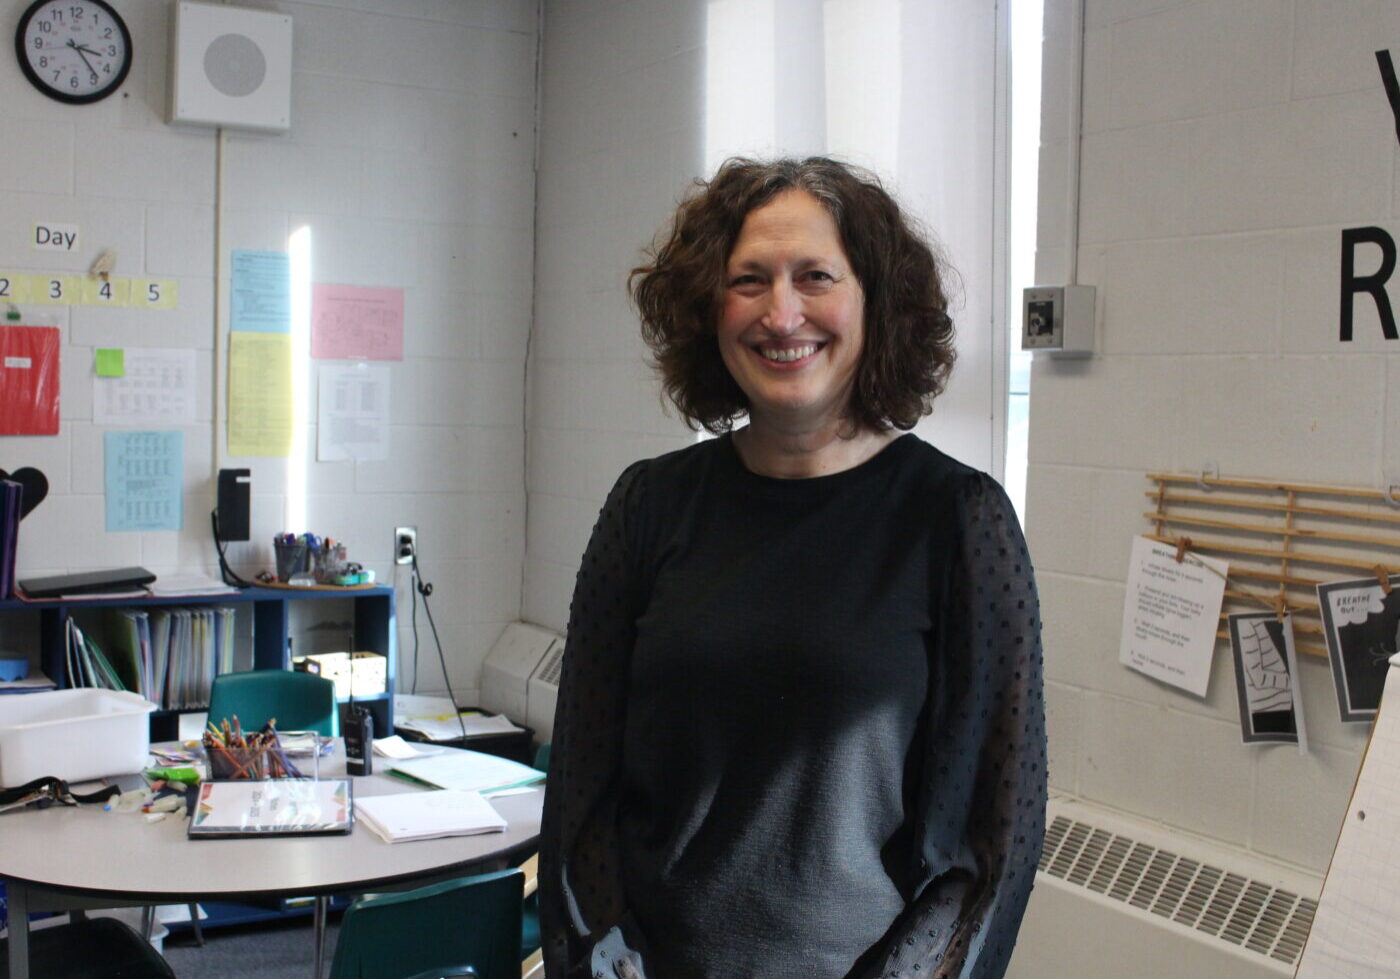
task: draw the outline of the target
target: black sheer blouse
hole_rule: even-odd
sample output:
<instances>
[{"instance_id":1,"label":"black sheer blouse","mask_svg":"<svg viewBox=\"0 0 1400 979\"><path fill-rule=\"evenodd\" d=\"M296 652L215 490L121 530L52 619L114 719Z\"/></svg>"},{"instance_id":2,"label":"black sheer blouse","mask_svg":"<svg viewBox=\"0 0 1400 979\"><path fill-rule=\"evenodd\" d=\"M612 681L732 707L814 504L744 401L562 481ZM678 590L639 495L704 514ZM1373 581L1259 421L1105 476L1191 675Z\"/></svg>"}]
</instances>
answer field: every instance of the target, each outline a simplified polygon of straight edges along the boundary
<instances>
[{"instance_id":1,"label":"black sheer blouse","mask_svg":"<svg viewBox=\"0 0 1400 979\"><path fill-rule=\"evenodd\" d=\"M540 895L547 975L630 979L624 957L652 979L754 976L801 979L1002 975L1033 881L1044 829L1045 743L1037 601L1031 567L1013 510L998 484L907 434L855 469L814 479L776 480L747 472L727 436L636 465L623 473L603 509L578 574L559 698L541 848Z\"/></svg>"}]
</instances>

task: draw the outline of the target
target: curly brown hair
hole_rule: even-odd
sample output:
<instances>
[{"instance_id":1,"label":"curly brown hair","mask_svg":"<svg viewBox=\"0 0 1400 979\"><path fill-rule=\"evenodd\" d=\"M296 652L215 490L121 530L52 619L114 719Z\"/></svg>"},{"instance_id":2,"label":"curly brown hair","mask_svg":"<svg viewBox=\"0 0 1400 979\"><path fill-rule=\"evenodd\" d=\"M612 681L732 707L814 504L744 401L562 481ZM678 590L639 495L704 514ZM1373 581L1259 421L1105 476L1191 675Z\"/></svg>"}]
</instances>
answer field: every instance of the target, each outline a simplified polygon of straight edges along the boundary
<instances>
[{"instance_id":1,"label":"curly brown hair","mask_svg":"<svg viewBox=\"0 0 1400 979\"><path fill-rule=\"evenodd\" d=\"M709 181L698 180L647 254L650 262L632 270L628 283L665 393L693 428L702 427L716 434L732 429L735 418L747 412L749 401L722 361L715 335L725 284L725 267L748 214L788 189L808 192L832 214L848 259L863 290L865 339L849 408L850 421L869 430L911 429L944 387L956 356L944 280L951 270L873 174L831 159L813 157L767 161L729 158Z\"/></svg>"}]
</instances>

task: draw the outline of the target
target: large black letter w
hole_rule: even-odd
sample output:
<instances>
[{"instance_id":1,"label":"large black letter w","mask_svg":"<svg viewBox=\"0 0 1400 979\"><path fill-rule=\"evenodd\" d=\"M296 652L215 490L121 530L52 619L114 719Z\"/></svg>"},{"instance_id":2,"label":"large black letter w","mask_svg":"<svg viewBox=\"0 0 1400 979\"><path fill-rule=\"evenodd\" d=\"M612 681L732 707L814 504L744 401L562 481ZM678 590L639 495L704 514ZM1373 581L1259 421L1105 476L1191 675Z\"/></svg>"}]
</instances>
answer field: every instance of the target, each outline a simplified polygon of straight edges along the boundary
<instances>
[{"instance_id":1,"label":"large black letter w","mask_svg":"<svg viewBox=\"0 0 1400 979\"><path fill-rule=\"evenodd\" d=\"M1400 84L1397 80L1395 68L1389 50L1382 50L1375 53L1378 63L1383 83L1396 123L1397 139L1400 139Z\"/></svg>"}]
</instances>

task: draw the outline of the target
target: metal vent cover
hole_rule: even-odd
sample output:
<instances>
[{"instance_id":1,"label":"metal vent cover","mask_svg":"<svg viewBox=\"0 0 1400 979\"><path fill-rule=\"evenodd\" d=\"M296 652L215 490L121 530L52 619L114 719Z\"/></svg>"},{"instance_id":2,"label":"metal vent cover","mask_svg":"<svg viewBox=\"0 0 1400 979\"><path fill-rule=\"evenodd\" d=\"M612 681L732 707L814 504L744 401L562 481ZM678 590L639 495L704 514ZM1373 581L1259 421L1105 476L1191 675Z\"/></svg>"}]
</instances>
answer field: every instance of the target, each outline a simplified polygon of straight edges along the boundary
<instances>
[{"instance_id":1,"label":"metal vent cover","mask_svg":"<svg viewBox=\"0 0 1400 979\"><path fill-rule=\"evenodd\" d=\"M1301 954L1317 907L1316 901L1273 886L1061 815L1053 818L1047 830L1039 871L1275 960L1295 966Z\"/></svg>"},{"instance_id":2,"label":"metal vent cover","mask_svg":"<svg viewBox=\"0 0 1400 979\"><path fill-rule=\"evenodd\" d=\"M565 645L562 641L555 640L547 651L537 671L535 678L558 688L561 678Z\"/></svg>"}]
</instances>

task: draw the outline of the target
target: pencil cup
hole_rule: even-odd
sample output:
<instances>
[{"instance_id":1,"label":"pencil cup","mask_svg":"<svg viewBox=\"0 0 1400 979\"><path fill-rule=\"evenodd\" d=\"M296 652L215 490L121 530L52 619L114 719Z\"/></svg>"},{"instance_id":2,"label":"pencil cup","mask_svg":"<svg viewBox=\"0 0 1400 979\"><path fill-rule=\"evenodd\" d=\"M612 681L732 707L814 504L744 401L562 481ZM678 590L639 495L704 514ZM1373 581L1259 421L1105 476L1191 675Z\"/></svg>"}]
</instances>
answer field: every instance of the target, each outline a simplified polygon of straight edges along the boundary
<instances>
[{"instance_id":1,"label":"pencil cup","mask_svg":"<svg viewBox=\"0 0 1400 979\"><path fill-rule=\"evenodd\" d=\"M274 541L277 576L279 582L286 583L295 574L303 570L307 557L307 544L302 541L290 542Z\"/></svg>"}]
</instances>

